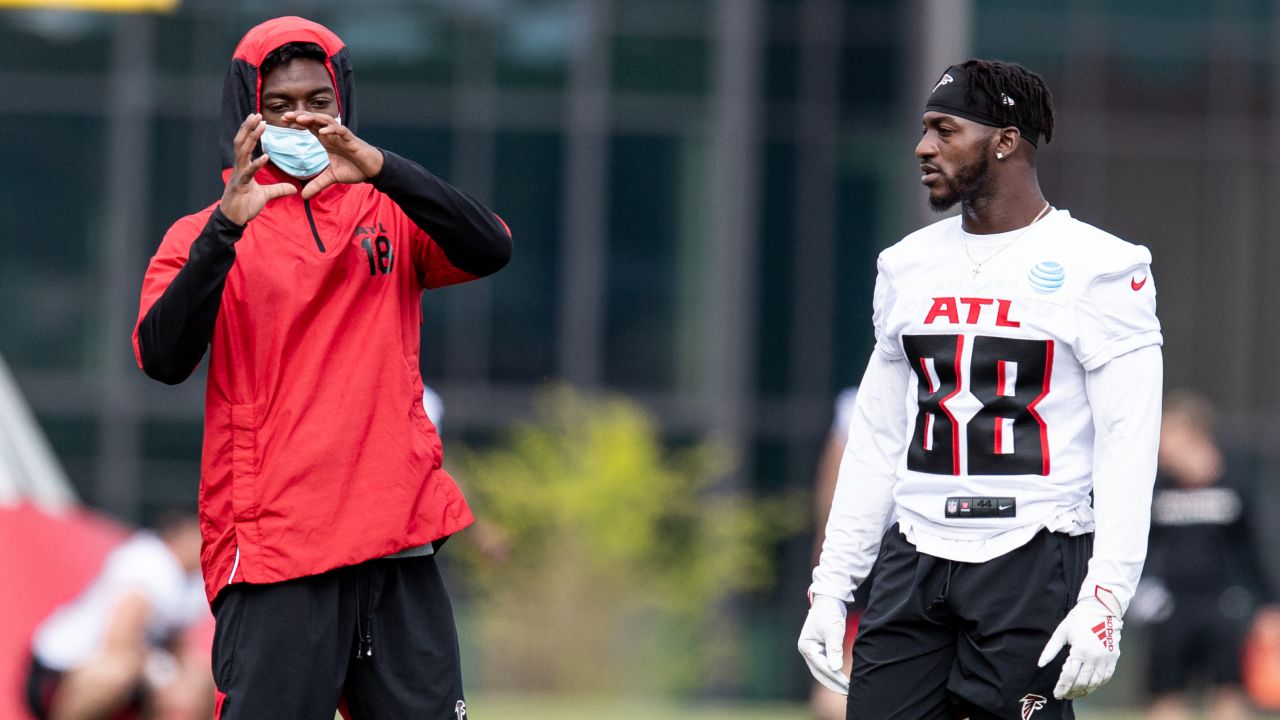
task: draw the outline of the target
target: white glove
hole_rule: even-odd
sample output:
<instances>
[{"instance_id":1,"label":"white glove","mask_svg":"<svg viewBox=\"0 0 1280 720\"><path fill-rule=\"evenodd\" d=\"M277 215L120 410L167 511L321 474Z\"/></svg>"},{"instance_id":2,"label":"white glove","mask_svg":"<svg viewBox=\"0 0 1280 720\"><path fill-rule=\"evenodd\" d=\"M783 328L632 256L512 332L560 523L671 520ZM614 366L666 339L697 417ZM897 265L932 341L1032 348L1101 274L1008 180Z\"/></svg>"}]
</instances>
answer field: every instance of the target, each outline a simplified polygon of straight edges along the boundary
<instances>
[{"instance_id":1,"label":"white glove","mask_svg":"<svg viewBox=\"0 0 1280 720\"><path fill-rule=\"evenodd\" d=\"M1082 598L1057 627L1039 658L1038 665L1043 668L1056 657L1065 645L1070 644L1070 650L1054 690L1055 698L1071 700L1088 694L1107 682L1113 675L1120 653L1119 646L1122 624L1118 603L1110 591L1099 587L1097 596Z\"/></svg>"},{"instance_id":2,"label":"white glove","mask_svg":"<svg viewBox=\"0 0 1280 720\"><path fill-rule=\"evenodd\" d=\"M821 595L813 595L811 606L799 638L797 646L815 679L834 692L847 695L849 687L849 678L843 674L843 647L847 610L846 604L838 599Z\"/></svg>"}]
</instances>

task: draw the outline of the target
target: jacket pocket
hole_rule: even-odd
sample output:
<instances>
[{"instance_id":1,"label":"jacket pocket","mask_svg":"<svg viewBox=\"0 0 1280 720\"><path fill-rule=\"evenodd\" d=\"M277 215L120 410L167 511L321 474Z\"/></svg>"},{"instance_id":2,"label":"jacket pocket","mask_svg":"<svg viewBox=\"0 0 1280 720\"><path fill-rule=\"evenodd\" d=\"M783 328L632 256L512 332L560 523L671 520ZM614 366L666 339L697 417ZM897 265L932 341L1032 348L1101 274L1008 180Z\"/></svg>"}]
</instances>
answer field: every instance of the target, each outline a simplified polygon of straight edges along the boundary
<instances>
[{"instance_id":1,"label":"jacket pocket","mask_svg":"<svg viewBox=\"0 0 1280 720\"><path fill-rule=\"evenodd\" d=\"M257 425L256 410L253 404L236 404L231 406L232 444L232 477L231 498L234 521L243 521L255 519L258 513L256 483L258 466L257 445Z\"/></svg>"},{"instance_id":2,"label":"jacket pocket","mask_svg":"<svg viewBox=\"0 0 1280 720\"><path fill-rule=\"evenodd\" d=\"M432 470L442 466L442 448L438 434L423 405L423 400L419 392L409 407L409 416L411 440L413 451L416 456L427 461Z\"/></svg>"},{"instance_id":3,"label":"jacket pocket","mask_svg":"<svg viewBox=\"0 0 1280 720\"><path fill-rule=\"evenodd\" d=\"M443 451L437 428L426 412L424 404L424 382L421 377L416 355L401 355L405 371L404 377L407 384L406 393L410 399L409 410L409 423L410 445L415 457L427 461L432 470L440 468L442 464Z\"/></svg>"}]
</instances>

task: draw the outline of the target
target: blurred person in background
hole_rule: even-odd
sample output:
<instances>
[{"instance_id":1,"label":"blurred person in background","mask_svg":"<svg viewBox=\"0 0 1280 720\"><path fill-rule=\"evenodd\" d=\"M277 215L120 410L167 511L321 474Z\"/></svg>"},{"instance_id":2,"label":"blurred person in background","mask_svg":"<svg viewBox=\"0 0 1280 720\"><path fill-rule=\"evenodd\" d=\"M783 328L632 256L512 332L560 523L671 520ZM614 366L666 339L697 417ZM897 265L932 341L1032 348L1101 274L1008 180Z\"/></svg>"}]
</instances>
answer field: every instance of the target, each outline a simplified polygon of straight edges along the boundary
<instances>
[{"instance_id":1,"label":"blurred person in background","mask_svg":"<svg viewBox=\"0 0 1280 720\"><path fill-rule=\"evenodd\" d=\"M156 529L138 531L109 553L99 573L77 597L58 608L38 626L33 636L26 694L31 712L40 720L91 720L101 718L149 717L159 720L202 720L213 715L213 684L209 666L209 648L186 645L193 640L186 633L209 616L200 576L201 535L197 517L188 514L166 516Z\"/></svg>"},{"instance_id":2,"label":"blurred person in background","mask_svg":"<svg viewBox=\"0 0 1280 720\"><path fill-rule=\"evenodd\" d=\"M416 164L360 139L351 56L340 39L327 28L302 18L285 16L255 26L237 45L224 83L219 141L226 188L219 202L172 225L146 270L134 340L139 364L149 376L167 383L183 382L209 350L200 500L205 587L217 624L213 653L217 713L225 720L329 717L339 705L352 717L462 717L465 711L457 638L449 597L433 556L445 540L474 520L453 479L443 470L440 438L424 410L419 362L423 291L492 275L508 262L512 245L509 230L493 212Z\"/></svg>"},{"instance_id":3,"label":"blurred person in background","mask_svg":"<svg viewBox=\"0 0 1280 720\"><path fill-rule=\"evenodd\" d=\"M1206 717L1215 720L1237 720L1252 716L1240 682L1243 641L1258 608L1257 621L1274 628L1279 618L1274 580L1264 568L1257 550L1259 538L1250 512L1260 479L1260 463L1244 454L1225 452L1214 437L1214 406L1205 398L1189 391L1176 391L1165 397L1157 477L1153 501L1148 559L1131 611L1150 625L1147 688L1151 696L1148 720L1191 720L1195 690L1206 689Z\"/></svg>"},{"instance_id":4,"label":"blurred person in background","mask_svg":"<svg viewBox=\"0 0 1280 720\"><path fill-rule=\"evenodd\" d=\"M1053 100L1041 77L1019 65L973 60L946 69L928 95L916 154L935 211L960 206L961 214L923 228L880 254L873 309L876 345L860 386L822 552L810 589L812 604L797 645L815 678L848 697L847 717L853 720L1073 719L1072 702L1110 679L1119 655L1121 620L1139 578L1145 554L1157 451L1163 366L1150 253L1054 209L1040 190L1035 166L1039 144L1053 139ZM846 604L871 571L877 577L853 647L852 678L842 673Z\"/></svg>"},{"instance_id":5,"label":"blurred person in background","mask_svg":"<svg viewBox=\"0 0 1280 720\"><path fill-rule=\"evenodd\" d=\"M812 557L813 564L817 563L825 536L825 530L831 509L837 481L840 463L846 447L857 390L857 386L844 389L836 398L833 421L819 463L815 485L815 539ZM845 716L846 697L815 680L811 691L810 706L817 720L839 720ZM847 676L850 671L852 657L850 653L856 634L859 620L871 583L869 578L860 587L853 603L849 604L843 649L844 661L841 671Z\"/></svg>"},{"instance_id":6,"label":"blurred person in background","mask_svg":"<svg viewBox=\"0 0 1280 720\"><path fill-rule=\"evenodd\" d=\"M482 517L477 517L462 538L474 547L486 562L499 566L509 560L512 549L510 540L505 531L494 523ZM446 412L442 397L431 388L424 386L423 399L424 410L439 434L443 434L443 417Z\"/></svg>"}]
</instances>

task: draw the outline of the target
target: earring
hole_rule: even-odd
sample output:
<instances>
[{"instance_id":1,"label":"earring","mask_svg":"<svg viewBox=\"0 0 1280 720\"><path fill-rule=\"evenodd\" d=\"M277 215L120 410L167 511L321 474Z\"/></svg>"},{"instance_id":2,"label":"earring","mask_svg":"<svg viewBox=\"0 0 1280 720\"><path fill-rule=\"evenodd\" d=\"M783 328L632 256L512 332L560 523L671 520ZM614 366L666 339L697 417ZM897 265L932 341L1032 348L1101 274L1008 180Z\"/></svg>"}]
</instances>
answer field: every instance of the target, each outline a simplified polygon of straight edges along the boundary
<instances>
[{"instance_id":1,"label":"earring","mask_svg":"<svg viewBox=\"0 0 1280 720\"><path fill-rule=\"evenodd\" d=\"M996 156L998 160L1002 160L1004 156L1005 155L1001 152L997 152Z\"/></svg>"}]
</instances>

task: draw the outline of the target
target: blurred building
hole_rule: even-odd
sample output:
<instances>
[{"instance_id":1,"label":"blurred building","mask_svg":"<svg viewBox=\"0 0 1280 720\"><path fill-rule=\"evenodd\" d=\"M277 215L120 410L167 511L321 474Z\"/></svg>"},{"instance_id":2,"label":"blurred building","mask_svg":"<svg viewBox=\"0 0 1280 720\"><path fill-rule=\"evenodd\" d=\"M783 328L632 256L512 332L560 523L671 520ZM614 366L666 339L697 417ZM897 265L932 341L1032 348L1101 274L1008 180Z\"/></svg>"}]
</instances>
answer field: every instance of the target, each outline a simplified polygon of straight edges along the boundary
<instances>
[{"instance_id":1,"label":"blurred building","mask_svg":"<svg viewBox=\"0 0 1280 720\"><path fill-rule=\"evenodd\" d=\"M1210 390L1239 437L1262 437L1264 410L1280 402L1280 387L1260 381L1280 349L1273 309L1280 306L1280 207L1270 195L1280 177L1280 5L1259 0L362 0L187 0L171 15L118 15L0 9L0 245L0 346L82 496L126 519L195 493L204 383L166 388L135 369L129 343L142 271L170 221L212 203L221 193L216 142L219 91L230 53L244 29L270 16L297 12L327 24L347 41L358 72L362 136L410 157L493 205L516 231L515 260L492 281L427 293L423 372L449 405L451 436L482 441L526 413L531 394L550 379L624 391L650 404L675 440L717 431L739 443L745 455L739 483L763 489L809 486L836 389L858 382L871 346L870 300L876 252L930 219L913 154L924 95L947 64L975 55L1021 62L1046 76L1058 105L1058 132L1041 159L1041 178L1053 203L1154 251L1170 383ZM777 695L804 687L802 664L763 658L754 692ZM784 548L779 598L803 591L808 545ZM762 647L789 649L798 624L762 622ZM748 612L791 618L778 602Z\"/></svg>"}]
</instances>

